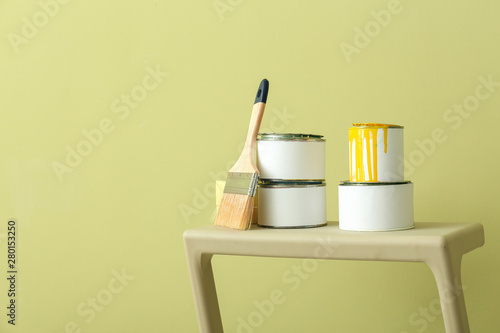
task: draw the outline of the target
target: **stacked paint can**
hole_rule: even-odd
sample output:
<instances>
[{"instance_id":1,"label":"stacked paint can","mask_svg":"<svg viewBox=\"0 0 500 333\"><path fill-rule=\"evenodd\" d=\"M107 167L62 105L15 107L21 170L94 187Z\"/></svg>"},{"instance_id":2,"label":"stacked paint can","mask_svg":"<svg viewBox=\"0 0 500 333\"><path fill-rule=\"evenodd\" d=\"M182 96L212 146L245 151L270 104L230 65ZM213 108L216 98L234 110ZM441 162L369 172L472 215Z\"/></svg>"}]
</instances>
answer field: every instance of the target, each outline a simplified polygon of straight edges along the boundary
<instances>
[{"instance_id":1,"label":"stacked paint can","mask_svg":"<svg viewBox=\"0 0 500 333\"><path fill-rule=\"evenodd\" d=\"M349 181L343 181L339 186L339 227L344 230L361 231L382 231L410 229L414 227L413 210L413 183L404 180L404 145L403 126L385 124L363 123L354 125L349 130L349 169L350 177Z\"/></svg>"},{"instance_id":2,"label":"stacked paint can","mask_svg":"<svg viewBox=\"0 0 500 333\"><path fill-rule=\"evenodd\" d=\"M316 227L326 225L326 194L325 171L325 149L326 143L322 135L283 133L260 133L257 139L257 166L260 172L258 191L258 225L262 227L277 228L299 228Z\"/></svg>"}]
</instances>

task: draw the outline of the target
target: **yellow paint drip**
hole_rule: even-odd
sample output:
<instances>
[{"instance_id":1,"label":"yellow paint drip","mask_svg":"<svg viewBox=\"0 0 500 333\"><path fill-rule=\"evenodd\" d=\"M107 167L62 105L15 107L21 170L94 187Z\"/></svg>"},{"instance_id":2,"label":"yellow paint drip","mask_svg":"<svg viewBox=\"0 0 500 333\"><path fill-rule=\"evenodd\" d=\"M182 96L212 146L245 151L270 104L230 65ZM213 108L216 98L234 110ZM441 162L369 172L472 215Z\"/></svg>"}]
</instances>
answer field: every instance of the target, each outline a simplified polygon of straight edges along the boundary
<instances>
[{"instance_id":1,"label":"yellow paint drip","mask_svg":"<svg viewBox=\"0 0 500 333\"><path fill-rule=\"evenodd\" d=\"M374 182L378 181L378 172L377 168L378 164L377 158L378 132L379 128L383 130L384 144L384 153L387 153L387 133L389 127L395 127L395 125L383 124L371 124L352 124L356 127L349 128L350 176L350 181L357 182Z\"/></svg>"},{"instance_id":2,"label":"yellow paint drip","mask_svg":"<svg viewBox=\"0 0 500 333\"><path fill-rule=\"evenodd\" d=\"M388 129L386 126L384 129L383 127L384 135L384 153L387 153L387 137Z\"/></svg>"}]
</instances>

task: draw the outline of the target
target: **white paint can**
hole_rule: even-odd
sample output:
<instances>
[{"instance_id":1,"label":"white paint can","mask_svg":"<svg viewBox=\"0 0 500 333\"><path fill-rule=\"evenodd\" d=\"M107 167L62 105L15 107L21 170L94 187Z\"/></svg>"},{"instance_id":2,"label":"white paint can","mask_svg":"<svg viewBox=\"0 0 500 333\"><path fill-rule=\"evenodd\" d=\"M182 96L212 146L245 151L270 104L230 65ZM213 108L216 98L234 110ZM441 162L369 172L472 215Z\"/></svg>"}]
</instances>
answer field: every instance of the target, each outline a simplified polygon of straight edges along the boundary
<instances>
[{"instance_id":1,"label":"white paint can","mask_svg":"<svg viewBox=\"0 0 500 333\"><path fill-rule=\"evenodd\" d=\"M362 231L384 231L409 229L414 227L413 194L413 184L410 181L397 183L364 183L342 182L339 186L339 226L341 230Z\"/></svg>"},{"instance_id":2,"label":"white paint can","mask_svg":"<svg viewBox=\"0 0 500 333\"><path fill-rule=\"evenodd\" d=\"M304 134L280 133L262 133L258 135L257 144L257 166L260 172L260 179L269 180L325 180L325 149L326 143L322 135Z\"/></svg>"},{"instance_id":3,"label":"white paint can","mask_svg":"<svg viewBox=\"0 0 500 333\"><path fill-rule=\"evenodd\" d=\"M297 182L271 182L261 181L258 190L259 194L258 203L259 208L258 213L258 225L262 227L277 228L299 228L318 227L326 224L326 185L323 181Z\"/></svg>"},{"instance_id":4,"label":"white paint can","mask_svg":"<svg viewBox=\"0 0 500 333\"><path fill-rule=\"evenodd\" d=\"M349 130L349 170L351 182L400 182L404 181L404 141L403 126L386 124L372 123L359 123L354 125Z\"/></svg>"}]
</instances>

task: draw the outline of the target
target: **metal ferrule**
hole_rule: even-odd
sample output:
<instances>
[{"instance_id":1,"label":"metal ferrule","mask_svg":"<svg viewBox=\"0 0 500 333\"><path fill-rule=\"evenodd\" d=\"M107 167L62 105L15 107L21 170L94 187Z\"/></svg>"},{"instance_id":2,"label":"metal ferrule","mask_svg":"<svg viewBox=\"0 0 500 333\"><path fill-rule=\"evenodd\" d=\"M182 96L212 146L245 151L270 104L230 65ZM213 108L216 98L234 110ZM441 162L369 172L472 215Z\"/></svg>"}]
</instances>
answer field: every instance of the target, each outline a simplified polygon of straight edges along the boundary
<instances>
[{"instance_id":1,"label":"metal ferrule","mask_svg":"<svg viewBox=\"0 0 500 333\"><path fill-rule=\"evenodd\" d=\"M259 178L259 174L255 173L245 173L229 172L227 177L226 184L224 188L224 193L236 194L247 195L253 197L255 197L258 182Z\"/></svg>"}]
</instances>

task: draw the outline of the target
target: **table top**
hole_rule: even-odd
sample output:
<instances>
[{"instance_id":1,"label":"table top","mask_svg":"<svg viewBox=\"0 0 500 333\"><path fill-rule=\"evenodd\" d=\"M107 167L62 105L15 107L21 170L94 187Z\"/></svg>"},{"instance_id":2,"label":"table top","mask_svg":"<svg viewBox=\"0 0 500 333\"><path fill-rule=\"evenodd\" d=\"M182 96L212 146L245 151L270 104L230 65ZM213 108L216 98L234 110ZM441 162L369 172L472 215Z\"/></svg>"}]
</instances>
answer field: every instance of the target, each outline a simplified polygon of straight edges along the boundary
<instances>
[{"instance_id":1,"label":"table top","mask_svg":"<svg viewBox=\"0 0 500 333\"><path fill-rule=\"evenodd\" d=\"M185 237L213 237L240 240L263 239L283 239L287 238L308 237L316 238L325 236L355 239L374 239L381 242L391 241L397 238L419 238L448 237L465 233L484 233L482 225L478 223L435 222L415 222L415 228L411 229L394 231L348 231L339 229L339 223L333 221L322 227L308 228L281 229L260 227L252 224L251 229L244 231L217 226L212 225L186 230Z\"/></svg>"},{"instance_id":2,"label":"table top","mask_svg":"<svg viewBox=\"0 0 500 333\"><path fill-rule=\"evenodd\" d=\"M323 227L298 229L276 229L264 228L253 225L250 230L242 231L212 225L184 231L185 244L195 243L201 250L214 253L266 256L281 256L290 252L289 257L298 257L302 246L302 251L311 249L311 246L328 243L351 251L361 248L374 250L389 251L410 250L413 254L424 248L436 248L453 247L453 251L457 251L464 254L484 244L484 233L483 226L478 223L436 222L417 222L414 229L395 231L383 231L373 232L340 230L337 222L329 222ZM362 254L363 259L368 255Z\"/></svg>"}]
</instances>

